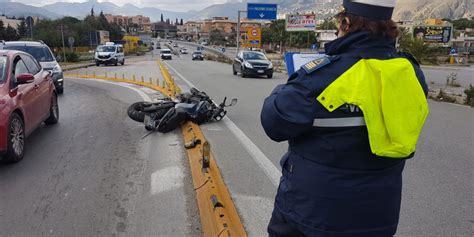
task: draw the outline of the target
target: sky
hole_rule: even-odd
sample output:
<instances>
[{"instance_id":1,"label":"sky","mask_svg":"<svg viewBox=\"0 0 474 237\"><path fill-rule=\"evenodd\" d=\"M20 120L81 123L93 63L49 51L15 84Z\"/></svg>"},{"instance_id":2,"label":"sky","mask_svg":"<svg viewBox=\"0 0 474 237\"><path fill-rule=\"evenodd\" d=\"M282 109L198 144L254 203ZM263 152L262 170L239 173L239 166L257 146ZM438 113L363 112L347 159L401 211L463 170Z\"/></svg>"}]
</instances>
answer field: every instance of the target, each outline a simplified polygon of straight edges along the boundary
<instances>
[{"instance_id":1,"label":"sky","mask_svg":"<svg viewBox=\"0 0 474 237\"><path fill-rule=\"evenodd\" d=\"M175 11L179 11L181 12L191 10L200 10L210 5L228 2L228 0L137 0L133 1L127 0L98 0L98 2L110 2L115 4L121 6L127 3L131 3L139 7L154 7L165 10ZM10 1L22 3L35 6L41 6L57 2L84 2L87 0L12 0Z\"/></svg>"}]
</instances>

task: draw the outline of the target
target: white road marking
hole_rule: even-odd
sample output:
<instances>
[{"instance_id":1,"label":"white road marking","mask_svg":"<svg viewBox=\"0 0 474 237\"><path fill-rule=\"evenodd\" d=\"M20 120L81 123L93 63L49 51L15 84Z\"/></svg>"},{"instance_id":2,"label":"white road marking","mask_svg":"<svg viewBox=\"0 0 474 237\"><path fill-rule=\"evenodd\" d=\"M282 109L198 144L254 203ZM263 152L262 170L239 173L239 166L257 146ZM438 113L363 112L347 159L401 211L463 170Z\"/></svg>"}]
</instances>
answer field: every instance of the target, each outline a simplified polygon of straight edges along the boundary
<instances>
[{"instance_id":1,"label":"white road marking","mask_svg":"<svg viewBox=\"0 0 474 237\"><path fill-rule=\"evenodd\" d=\"M183 170L177 166L173 166L175 167L170 167L162 169L152 173L151 178L151 193L152 195L161 193L178 189L184 186L183 178L184 180Z\"/></svg>"},{"instance_id":2,"label":"white road marking","mask_svg":"<svg viewBox=\"0 0 474 237\"><path fill-rule=\"evenodd\" d=\"M144 101L150 102L152 101L150 97L142 91L138 89L133 87L130 85L125 83L121 83L105 81L100 79L88 79L76 78L72 77L71 79L76 79L88 81L93 81L98 82L115 85L125 87L134 91L137 92Z\"/></svg>"},{"instance_id":3,"label":"white road marking","mask_svg":"<svg viewBox=\"0 0 474 237\"><path fill-rule=\"evenodd\" d=\"M270 160L251 140L229 117L225 117L222 121L240 142L247 151L258 165L264 172L270 180L275 186L278 186L280 180L281 172ZM171 69L185 82L191 87L198 88L194 85L174 68L166 62L164 63Z\"/></svg>"}]
</instances>

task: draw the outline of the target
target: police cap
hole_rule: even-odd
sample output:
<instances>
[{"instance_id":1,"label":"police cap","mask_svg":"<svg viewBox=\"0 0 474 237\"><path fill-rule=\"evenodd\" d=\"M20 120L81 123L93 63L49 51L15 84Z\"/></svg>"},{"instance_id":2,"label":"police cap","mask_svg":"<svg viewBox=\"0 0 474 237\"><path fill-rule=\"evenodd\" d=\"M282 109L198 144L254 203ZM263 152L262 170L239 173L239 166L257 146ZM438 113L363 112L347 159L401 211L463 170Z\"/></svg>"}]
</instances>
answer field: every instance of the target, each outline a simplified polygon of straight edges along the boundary
<instances>
[{"instance_id":1,"label":"police cap","mask_svg":"<svg viewBox=\"0 0 474 237\"><path fill-rule=\"evenodd\" d=\"M396 0L344 0L343 5L345 9L345 12L351 14L373 19L380 20L390 20L392 16L396 2Z\"/></svg>"}]
</instances>

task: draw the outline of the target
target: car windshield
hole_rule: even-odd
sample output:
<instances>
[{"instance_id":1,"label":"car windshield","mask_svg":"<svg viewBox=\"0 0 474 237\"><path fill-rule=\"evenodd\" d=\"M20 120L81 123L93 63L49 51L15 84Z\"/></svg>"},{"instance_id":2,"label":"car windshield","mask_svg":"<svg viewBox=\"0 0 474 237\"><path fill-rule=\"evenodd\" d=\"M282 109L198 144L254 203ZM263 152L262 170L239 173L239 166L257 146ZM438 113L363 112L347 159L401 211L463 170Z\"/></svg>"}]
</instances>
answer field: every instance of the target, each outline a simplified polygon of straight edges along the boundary
<instances>
[{"instance_id":1,"label":"car windshield","mask_svg":"<svg viewBox=\"0 0 474 237\"><path fill-rule=\"evenodd\" d=\"M194 54L195 54L199 55L203 53L199 52L195 52Z\"/></svg>"},{"instance_id":2,"label":"car windshield","mask_svg":"<svg viewBox=\"0 0 474 237\"><path fill-rule=\"evenodd\" d=\"M260 53L252 52L248 52L250 53L244 53L244 59L249 60L267 60L267 59L264 54Z\"/></svg>"},{"instance_id":3,"label":"car windshield","mask_svg":"<svg viewBox=\"0 0 474 237\"><path fill-rule=\"evenodd\" d=\"M5 80L6 74L6 64L7 58L5 57L0 57L0 83L1 83Z\"/></svg>"},{"instance_id":4,"label":"car windshield","mask_svg":"<svg viewBox=\"0 0 474 237\"><path fill-rule=\"evenodd\" d=\"M115 52L116 47L114 46L100 46L97 48L97 52Z\"/></svg>"},{"instance_id":5,"label":"car windshield","mask_svg":"<svg viewBox=\"0 0 474 237\"><path fill-rule=\"evenodd\" d=\"M171 51L169 50L162 50L161 53L171 53Z\"/></svg>"},{"instance_id":6,"label":"car windshield","mask_svg":"<svg viewBox=\"0 0 474 237\"><path fill-rule=\"evenodd\" d=\"M3 48L5 49L22 51L28 53L34 57L37 61L42 62L48 62L55 61L54 57L53 56L48 48L43 46L37 46L17 45L7 45Z\"/></svg>"}]
</instances>

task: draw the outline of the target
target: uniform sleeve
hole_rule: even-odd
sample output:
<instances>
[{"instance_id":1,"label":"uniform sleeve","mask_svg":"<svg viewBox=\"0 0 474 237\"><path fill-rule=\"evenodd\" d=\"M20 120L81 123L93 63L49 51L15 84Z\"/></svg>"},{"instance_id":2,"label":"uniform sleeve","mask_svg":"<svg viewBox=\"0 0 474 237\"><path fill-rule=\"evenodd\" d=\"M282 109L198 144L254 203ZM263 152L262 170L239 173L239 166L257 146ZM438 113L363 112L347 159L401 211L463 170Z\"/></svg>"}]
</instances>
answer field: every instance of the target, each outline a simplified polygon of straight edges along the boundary
<instances>
[{"instance_id":1,"label":"uniform sleeve","mask_svg":"<svg viewBox=\"0 0 474 237\"><path fill-rule=\"evenodd\" d=\"M292 139L297 137L308 131L312 128L316 107L316 97L304 82L307 76L304 72L299 71L297 76L293 75L287 84L278 86L272 93L270 96L265 99L261 115L261 123L267 135L273 140L279 142Z\"/></svg>"},{"instance_id":2,"label":"uniform sleeve","mask_svg":"<svg viewBox=\"0 0 474 237\"><path fill-rule=\"evenodd\" d=\"M418 65L413 65L415 70L415 72L420 84L421 85L426 96L428 95L428 88L424 74L421 69Z\"/></svg>"}]
</instances>

